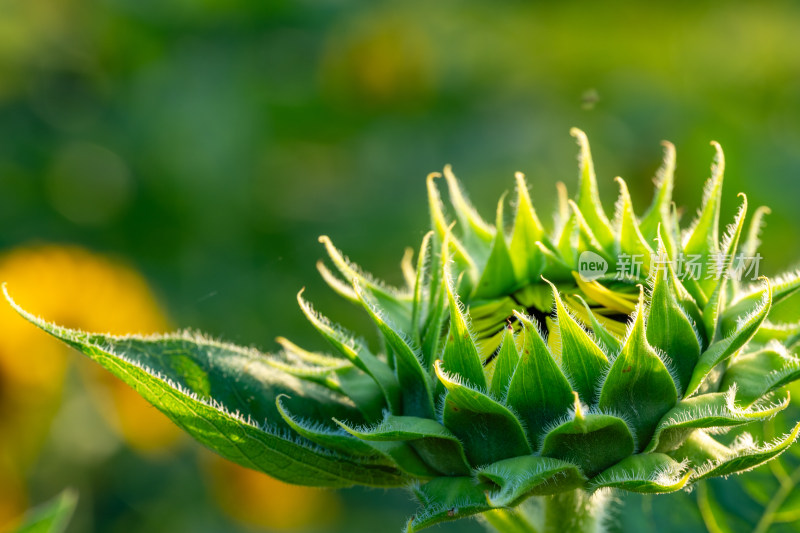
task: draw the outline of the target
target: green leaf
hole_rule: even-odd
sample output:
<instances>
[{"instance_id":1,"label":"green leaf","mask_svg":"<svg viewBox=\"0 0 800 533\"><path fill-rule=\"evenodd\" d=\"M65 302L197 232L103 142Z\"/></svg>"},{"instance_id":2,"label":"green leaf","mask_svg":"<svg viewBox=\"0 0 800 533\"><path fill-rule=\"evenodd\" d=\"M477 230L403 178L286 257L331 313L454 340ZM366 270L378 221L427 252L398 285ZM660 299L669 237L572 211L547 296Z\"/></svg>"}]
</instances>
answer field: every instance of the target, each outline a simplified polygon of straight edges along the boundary
<instances>
[{"instance_id":1,"label":"green leaf","mask_svg":"<svg viewBox=\"0 0 800 533\"><path fill-rule=\"evenodd\" d=\"M333 273L328 268L322 260L318 260L316 264L317 270L325 282L338 294L345 299L354 303L358 303L358 299L350 284L340 279Z\"/></svg>"},{"instance_id":2,"label":"green leaf","mask_svg":"<svg viewBox=\"0 0 800 533\"><path fill-rule=\"evenodd\" d=\"M470 469L463 448L459 440L445 427L432 419L403 416L395 416L389 415L377 426L369 428L353 428L343 423L339 423L344 430L360 439L372 442L398 441L410 443L425 463L443 475L454 476L469 475Z\"/></svg>"},{"instance_id":3,"label":"green leaf","mask_svg":"<svg viewBox=\"0 0 800 533\"><path fill-rule=\"evenodd\" d=\"M515 312L515 316L523 326L524 338L521 355L508 389L506 403L519 414L527 430L528 440L536 446L548 426L567 414L573 403L573 393L568 381L556 364L537 327L527 317Z\"/></svg>"},{"instance_id":4,"label":"green leaf","mask_svg":"<svg viewBox=\"0 0 800 533\"><path fill-rule=\"evenodd\" d=\"M403 337L400 329L389 322L389 317L384 315L382 311L373 300L371 294L367 294L357 281L354 285L355 291L367 312L394 353L395 369L399 385L402 391L400 399L403 414L412 416L433 417L434 409L430 376L422 366L421 360L421 354L416 347L412 348Z\"/></svg>"},{"instance_id":5,"label":"green leaf","mask_svg":"<svg viewBox=\"0 0 800 533\"><path fill-rule=\"evenodd\" d=\"M275 398L282 393L292 394L303 408L297 415L312 418L328 418L335 416L355 420L362 418L353 406L342 402L324 388L278 372L264 362L264 356L252 350L214 341L188 333L153 337L93 335L57 326L27 313L13 302L6 292L9 302L27 320L85 354L125 382L195 439L224 457L243 466L264 472L285 482L306 485L340 487L362 484L374 486L401 486L408 481L405 475L391 468L363 465L318 447L289 433L285 427L275 405Z\"/></svg>"},{"instance_id":6,"label":"green leaf","mask_svg":"<svg viewBox=\"0 0 800 533\"><path fill-rule=\"evenodd\" d=\"M672 194L674 183L674 176L676 157L675 146L671 143L664 141L664 157L662 165L658 170L655 178L656 192L651 205L639 223L639 228L647 243L652 241L657 237L659 225L667 230L671 225L670 205L672 200Z\"/></svg>"},{"instance_id":7,"label":"green leaf","mask_svg":"<svg viewBox=\"0 0 800 533\"><path fill-rule=\"evenodd\" d=\"M743 288L735 299L725 311L724 320L729 324L736 321L742 314L746 314L752 311L752 309L758 306L763 296L763 283L759 282ZM776 305L797 292L800 288L800 271L795 271L778 276L774 281L771 281L772 291L772 304Z\"/></svg>"},{"instance_id":8,"label":"green leaf","mask_svg":"<svg viewBox=\"0 0 800 533\"><path fill-rule=\"evenodd\" d=\"M306 351L283 338L278 338L278 342L284 346L284 350L281 354L282 360L275 356L263 359L270 366L282 372L304 380L320 384L333 391L351 399L367 420L375 420L380 419L382 411L386 407L385 398L382 391L375 382L373 378L354 367L348 360L341 358L336 358L321 354Z\"/></svg>"},{"instance_id":9,"label":"green leaf","mask_svg":"<svg viewBox=\"0 0 800 533\"><path fill-rule=\"evenodd\" d=\"M740 317L735 330L720 340L713 342L706 351L701 354L690 381L686 388L686 396L690 396L698 390L708 374L720 363L724 361L738 351L752 338L767 315L771 307L772 297L771 284L765 278L762 288L762 296L756 308L748 315Z\"/></svg>"},{"instance_id":10,"label":"green leaf","mask_svg":"<svg viewBox=\"0 0 800 533\"><path fill-rule=\"evenodd\" d=\"M598 254L610 263L615 263L614 258L605 250L600 242L595 235L590 225L584 217L577 204L573 201L569 199L569 205L572 211L574 223L577 228L577 238L576 251L581 253L588 250Z\"/></svg>"},{"instance_id":11,"label":"green leaf","mask_svg":"<svg viewBox=\"0 0 800 533\"><path fill-rule=\"evenodd\" d=\"M678 462L666 455L659 453L650 453L630 456L596 476L589 481L589 486L594 489L605 488L615 488L637 493L655 494L672 492L682 489L689 480L693 472L686 470L686 465Z\"/></svg>"},{"instance_id":12,"label":"green leaf","mask_svg":"<svg viewBox=\"0 0 800 533\"><path fill-rule=\"evenodd\" d=\"M736 404L747 407L763 396L774 390L800 378L800 359L793 355L783 346L777 343L772 343L767 348L751 353L737 356L733 362L726 370L720 386L720 390L736 390Z\"/></svg>"},{"instance_id":13,"label":"green leaf","mask_svg":"<svg viewBox=\"0 0 800 533\"><path fill-rule=\"evenodd\" d=\"M412 533L442 522L456 520L489 510L491 506L487 503L486 493L491 485L483 484L476 484L471 477L440 477L413 489L416 496L422 505L422 509L415 514L406 526L406 533Z\"/></svg>"},{"instance_id":14,"label":"green leaf","mask_svg":"<svg viewBox=\"0 0 800 533\"><path fill-rule=\"evenodd\" d=\"M581 406L576 404L574 418L559 425L548 432L543 440L540 454L545 457L555 458L577 465L586 477L592 477L628 456L634 452L634 439L626 423L618 417L601 414L583 414Z\"/></svg>"},{"instance_id":15,"label":"green leaf","mask_svg":"<svg viewBox=\"0 0 800 533\"><path fill-rule=\"evenodd\" d=\"M317 330L331 345L335 349L360 369L372 377L383 392L390 409L394 412L400 411L400 392L398 382L390 367L371 353L363 343L314 310L310 303L302 298L303 289L296 296L301 309L306 317Z\"/></svg>"},{"instance_id":16,"label":"green leaf","mask_svg":"<svg viewBox=\"0 0 800 533\"><path fill-rule=\"evenodd\" d=\"M608 365L608 359L600 348L587 333L566 310L556 287L548 281L544 280L551 286L555 303L561 342L561 366L573 387L584 403L590 404L594 402L598 381Z\"/></svg>"},{"instance_id":17,"label":"green leaf","mask_svg":"<svg viewBox=\"0 0 800 533\"><path fill-rule=\"evenodd\" d=\"M28 511L23 519L22 524L15 528L14 533L60 533L65 530L74 512L78 499L77 492L68 488L49 501Z\"/></svg>"},{"instance_id":18,"label":"green leaf","mask_svg":"<svg viewBox=\"0 0 800 533\"><path fill-rule=\"evenodd\" d=\"M283 403L290 396L283 394L276 397L276 406L281 416L288 426L303 437L323 447L346 456L350 456L369 463L394 465L393 461L387 460L380 451L366 443L357 439L340 428L335 426L331 427L317 421L302 420L292 415Z\"/></svg>"},{"instance_id":19,"label":"green leaf","mask_svg":"<svg viewBox=\"0 0 800 533\"><path fill-rule=\"evenodd\" d=\"M789 433L769 443L758 445L749 434L745 433L738 436L731 446L725 446L715 440L707 434L699 430L692 433L680 447L668 455L679 461L688 460L691 468L695 470L692 481L728 475L747 471L767 462L783 453L796 439L800 430L800 422Z\"/></svg>"},{"instance_id":20,"label":"green leaf","mask_svg":"<svg viewBox=\"0 0 800 533\"><path fill-rule=\"evenodd\" d=\"M504 229L503 206L505 199L505 193L498 202L496 221L497 228L488 259L473 295L474 300L506 294L514 289L517 283L511 256L506 241Z\"/></svg>"},{"instance_id":21,"label":"green leaf","mask_svg":"<svg viewBox=\"0 0 800 533\"><path fill-rule=\"evenodd\" d=\"M624 415L633 428L639 447L644 447L650 440L661 417L674 406L677 400L677 390L672 377L664 364L645 338L643 289L642 289L633 323L622 349L608 372L600 394L599 409Z\"/></svg>"},{"instance_id":22,"label":"green leaf","mask_svg":"<svg viewBox=\"0 0 800 533\"><path fill-rule=\"evenodd\" d=\"M727 449L728 453L717 460L705 464L692 479L697 480L728 475L743 472L754 468L780 455L796 440L800 431L800 422L791 430L791 432L772 442L761 445L754 443L748 434L741 436Z\"/></svg>"},{"instance_id":23,"label":"green leaf","mask_svg":"<svg viewBox=\"0 0 800 533\"><path fill-rule=\"evenodd\" d=\"M568 237L566 245L570 248L569 254L566 258L561 256L561 252L557 249L555 245L549 245L540 241L535 245L545 258L545 267L541 276L550 279L564 279L570 277L576 259L571 247L573 243ZM572 221L567 221L568 225L572 224Z\"/></svg>"},{"instance_id":24,"label":"green leaf","mask_svg":"<svg viewBox=\"0 0 800 533\"><path fill-rule=\"evenodd\" d=\"M597 183L588 140L584 132L576 128L572 128L570 134L577 139L581 149L579 158L580 178L578 195L576 201L580 210L602 246L607 250L613 250L614 237L610 222L605 214L599 198Z\"/></svg>"},{"instance_id":25,"label":"green leaf","mask_svg":"<svg viewBox=\"0 0 800 533\"><path fill-rule=\"evenodd\" d=\"M451 227L444 214L440 195L435 183L435 178L442 176L438 173L430 173L427 178L428 200L431 217L431 221L432 229L439 242L442 246L444 256L449 258L449 251L451 247L454 251L452 258L455 264L455 268L458 273L465 272L471 281L477 276L477 269L473 260L461 242L452 234Z\"/></svg>"},{"instance_id":26,"label":"green leaf","mask_svg":"<svg viewBox=\"0 0 800 533\"><path fill-rule=\"evenodd\" d=\"M583 486L587 480L576 465L568 462L550 458L529 455L503 460L484 467L477 471L477 480L495 484L498 488L488 494L488 502L495 507L514 507L530 496L537 496L553 494L564 491L573 490Z\"/></svg>"},{"instance_id":27,"label":"green leaf","mask_svg":"<svg viewBox=\"0 0 800 533\"><path fill-rule=\"evenodd\" d=\"M409 291L413 299L413 293L417 276L417 273L414 264L414 249L410 247L406 247L403 254L400 265L403 276L406 286L406 290Z\"/></svg>"},{"instance_id":28,"label":"green leaf","mask_svg":"<svg viewBox=\"0 0 800 533\"><path fill-rule=\"evenodd\" d=\"M380 418L382 412L386 405L383 393L371 377L354 368L347 368L335 371L331 371L322 367L303 367L293 366L270 359L266 359L267 364L287 374L309 381L322 384L329 389L342 395L353 401L366 420L375 420Z\"/></svg>"},{"instance_id":29,"label":"green leaf","mask_svg":"<svg viewBox=\"0 0 800 533\"><path fill-rule=\"evenodd\" d=\"M582 322L590 327L595 336L605 349L605 353L611 353L618 352L622 346L621 340L607 329L600 321L583 298L579 295L574 295L584 308L584 313L579 316Z\"/></svg>"},{"instance_id":30,"label":"green leaf","mask_svg":"<svg viewBox=\"0 0 800 533\"><path fill-rule=\"evenodd\" d=\"M653 272L654 284L649 307L646 331L647 340L652 347L668 355L673 364L681 393L688 384L695 366L700 356L701 344L692 321L677 299L679 281L675 277L663 244L661 244L657 258L658 265L654 265Z\"/></svg>"},{"instance_id":31,"label":"green leaf","mask_svg":"<svg viewBox=\"0 0 800 533\"><path fill-rule=\"evenodd\" d=\"M776 413L786 408L789 402L788 393L778 403L769 403L745 409L736 406L736 390L735 386L724 393L710 393L683 400L666 414L660 422L650 443L645 451L670 451L676 448L692 430L699 428L733 427L756 421L763 421L773 417Z\"/></svg>"},{"instance_id":32,"label":"green leaf","mask_svg":"<svg viewBox=\"0 0 800 533\"><path fill-rule=\"evenodd\" d=\"M723 279L714 289L703 310L703 318L702 325L707 339L713 342L719 338L722 334L722 326L720 318L726 303L727 296L726 291L727 280Z\"/></svg>"},{"instance_id":33,"label":"green leaf","mask_svg":"<svg viewBox=\"0 0 800 533\"><path fill-rule=\"evenodd\" d=\"M448 185L450 200L461 228L464 244L471 254L481 258L485 258L494 236L491 226L484 221L467 199L454 174L450 165L445 165L443 173ZM498 229L502 228L501 224Z\"/></svg>"},{"instance_id":34,"label":"green leaf","mask_svg":"<svg viewBox=\"0 0 800 533\"><path fill-rule=\"evenodd\" d=\"M445 271L445 283L450 312L450 329L442 358L448 371L456 373L469 385L481 389L485 388L487 384L476 342L468 326L466 315L459 300L454 293L453 281L448 271Z\"/></svg>"},{"instance_id":35,"label":"green leaf","mask_svg":"<svg viewBox=\"0 0 800 533\"><path fill-rule=\"evenodd\" d=\"M427 275L427 271L432 261L431 256L433 232L429 231L423 238L418 257L413 288L412 314L411 316L412 334L415 341L421 346L423 345L424 328L421 322L421 318L427 310L433 312L433 309L428 310L425 305L425 284ZM432 364L432 360L423 360L424 368L429 368L428 364ZM428 354L423 351L423 357ZM428 289L432 288L429 284Z\"/></svg>"},{"instance_id":36,"label":"green leaf","mask_svg":"<svg viewBox=\"0 0 800 533\"><path fill-rule=\"evenodd\" d=\"M516 212L509 249L512 262L517 278L521 284L537 282L545 266L545 258L535 243L545 238L545 231L533 207L525 181L524 174L517 172L515 176L516 181L517 201Z\"/></svg>"},{"instance_id":37,"label":"green leaf","mask_svg":"<svg viewBox=\"0 0 800 533\"><path fill-rule=\"evenodd\" d=\"M746 239L742 247L742 254L746 257L754 257L761 243L759 239L760 233L764 226L764 217L772 212L767 206L760 206L755 210L749 226Z\"/></svg>"},{"instance_id":38,"label":"green leaf","mask_svg":"<svg viewBox=\"0 0 800 533\"><path fill-rule=\"evenodd\" d=\"M709 256L719 251L719 227L721 196L725 164L724 155L718 143L712 141L712 145L715 149L715 157L711 169L711 176L705 186L701 208L697 217L686 232L683 244L683 249L686 256L699 256L701 267L700 279L697 283L706 297L710 294L715 284L713 280L706 280L710 265Z\"/></svg>"},{"instance_id":39,"label":"green leaf","mask_svg":"<svg viewBox=\"0 0 800 533\"><path fill-rule=\"evenodd\" d=\"M580 242L580 227L576 217L576 212L574 209L565 222L560 233L554 241L555 247L554 251L557 255L561 264L566 265L566 271L572 271L572 265L576 264L578 255L578 250ZM540 246L540 250L545 251L546 247Z\"/></svg>"},{"instance_id":40,"label":"green leaf","mask_svg":"<svg viewBox=\"0 0 800 533\"><path fill-rule=\"evenodd\" d=\"M481 392L460 383L457 377L447 374L442 368L441 362L437 361L435 368L438 377L447 390L444 406L443 423L464 445L467 458L472 466L480 466L506 458L530 454L532 451L519 420L508 408Z\"/></svg>"},{"instance_id":41,"label":"green leaf","mask_svg":"<svg viewBox=\"0 0 800 533\"><path fill-rule=\"evenodd\" d=\"M411 309L411 294L404 293L395 288L386 286L383 282L376 281L374 277L362 272L360 268L349 261L333 244L329 237L323 235L319 237L319 241L324 245L329 256L335 265L351 285L357 284L370 290L378 304L392 320L406 331L410 329Z\"/></svg>"},{"instance_id":42,"label":"green leaf","mask_svg":"<svg viewBox=\"0 0 800 533\"><path fill-rule=\"evenodd\" d=\"M446 293L445 280L441 279L437 284L429 286L429 290L432 296L431 305L424 325L422 337L422 343L421 347L426 369L432 369L433 362L441 357L440 351L441 351L440 345L443 340L443 326L446 319Z\"/></svg>"},{"instance_id":43,"label":"green leaf","mask_svg":"<svg viewBox=\"0 0 800 533\"><path fill-rule=\"evenodd\" d=\"M617 177L616 180L620 188L620 193L617 205L617 213L615 218L619 233L617 239L617 248L620 253L625 253L635 257L640 255L645 272L649 272L652 252L652 248L640 231L638 222L634 213L629 191L625 182L622 178Z\"/></svg>"},{"instance_id":44,"label":"green leaf","mask_svg":"<svg viewBox=\"0 0 800 533\"><path fill-rule=\"evenodd\" d=\"M716 283L708 286L713 286L713 292L706 306L703 317L708 339L715 340L725 326L721 321L723 310L729 293L728 284L734 281L731 277L734 273L733 267L739 240L743 227L743 222L746 215L748 203L745 195L740 193L743 200L742 204L736 215L734 222L729 228L721 246L721 255L712 256L712 265L711 272L717 279L711 280Z\"/></svg>"},{"instance_id":45,"label":"green leaf","mask_svg":"<svg viewBox=\"0 0 800 533\"><path fill-rule=\"evenodd\" d=\"M283 347L282 356L293 363L327 368L332 371L336 371L348 368L353 368L353 363L341 356L335 356L318 352L312 352L304 349L284 337L277 337L276 341Z\"/></svg>"},{"instance_id":46,"label":"green leaf","mask_svg":"<svg viewBox=\"0 0 800 533\"><path fill-rule=\"evenodd\" d=\"M508 388L520 357L517 349L512 325L504 328L503 338L501 346L497 356L491 383L490 392L494 397L505 399Z\"/></svg>"}]
</instances>

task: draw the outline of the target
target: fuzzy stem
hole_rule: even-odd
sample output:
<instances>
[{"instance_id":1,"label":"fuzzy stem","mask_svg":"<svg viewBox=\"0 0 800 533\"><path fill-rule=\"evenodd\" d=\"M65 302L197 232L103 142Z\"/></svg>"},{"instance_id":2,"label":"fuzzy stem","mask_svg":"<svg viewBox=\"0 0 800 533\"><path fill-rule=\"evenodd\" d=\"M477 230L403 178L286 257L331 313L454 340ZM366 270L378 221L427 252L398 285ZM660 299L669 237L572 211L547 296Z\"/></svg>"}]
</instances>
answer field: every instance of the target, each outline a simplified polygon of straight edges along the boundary
<instances>
[{"instance_id":1,"label":"fuzzy stem","mask_svg":"<svg viewBox=\"0 0 800 533\"><path fill-rule=\"evenodd\" d=\"M603 524L607 502L607 495L595 493L591 495L580 489L564 492L544 498L545 504L545 516L544 533L562 533L566 532L583 533L596 533L604 531Z\"/></svg>"},{"instance_id":2,"label":"fuzzy stem","mask_svg":"<svg viewBox=\"0 0 800 533\"><path fill-rule=\"evenodd\" d=\"M490 530L500 533L604 533L605 527L606 511L610 501L608 492L596 492L591 494L579 489L548 496L530 498L514 509L497 509L483 513L480 517Z\"/></svg>"},{"instance_id":3,"label":"fuzzy stem","mask_svg":"<svg viewBox=\"0 0 800 533\"><path fill-rule=\"evenodd\" d=\"M533 525L522 513L515 509L497 509L487 512L482 515L485 521L495 530L502 533L540 533L540 530Z\"/></svg>"}]
</instances>

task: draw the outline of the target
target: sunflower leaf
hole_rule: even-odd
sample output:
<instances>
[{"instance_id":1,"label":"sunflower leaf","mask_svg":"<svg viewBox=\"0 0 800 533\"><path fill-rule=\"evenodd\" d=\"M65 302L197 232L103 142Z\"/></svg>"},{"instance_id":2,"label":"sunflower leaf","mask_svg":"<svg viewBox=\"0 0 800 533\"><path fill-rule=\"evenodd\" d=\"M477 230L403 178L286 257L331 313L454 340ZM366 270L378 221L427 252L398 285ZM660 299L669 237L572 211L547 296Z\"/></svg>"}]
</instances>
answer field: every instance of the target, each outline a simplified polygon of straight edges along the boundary
<instances>
[{"instance_id":1,"label":"sunflower leaf","mask_svg":"<svg viewBox=\"0 0 800 533\"><path fill-rule=\"evenodd\" d=\"M492 487L487 484L476 484L472 477L440 477L420 486L414 488L414 492L423 507L408 522L405 533L413 533L442 522L456 520L486 511L492 508L487 502L486 492Z\"/></svg>"},{"instance_id":2,"label":"sunflower leaf","mask_svg":"<svg viewBox=\"0 0 800 533\"><path fill-rule=\"evenodd\" d=\"M360 484L375 486L401 486L409 479L396 469L360 464L340 455L324 450L288 432L275 405L276 396L285 392L311 401L297 402L304 407L299 416L321 418L336 416L358 420L362 417L355 407L339 400L324 388L278 372L264 362L264 356L253 351L186 333L153 337L94 335L56 326L28 313L15 304L6 293L8 299L21 315L35 325L83 353L121 379L193 437L222 456L243 466L261 471L286 482L304 485L342 487Z\"/></svg>"},{"instance_id":3,"label":"sunflower leaf","mask_svg":"<svg viewBox=\"0 0 800 533\"><path fill-rule=\"evenodd\" d=\"M594 489L605 488L615 488L633 492L649 494L667 493L679 490L685 486L694 472L686 470L685 465L676 461L667 455L659 453L649 453L631 456L610 467L589 481L589 486Z\"/></svg>"},{"instance_id":4,"label":"sunflower leaf","mask_svg":"<svg viewBox=\"0 0 800 533\"><path fill-rule=\"evenodd\" d=\"M630 422L640 445L644 446L651 439L660 418L677 403L677 389L672 377L666 366L646 340L644 320L644 299L642 290L633 324L621 351L608 372L600 394L599 407L605 411L619 413L625 416Z\"/></svg>"},{"instance_id":5,"label":"sunflower leaf","mask_svg":"<svg viewBox=\"0 0 800 533\"><path fill-rule=\"evenodd\" d=\"M437 361L435 368L437 375L447 390L444 404L443 423L464 445L466 455L472 466L482 465L498 460L532 453L532 449L526 438L524 430L515 414L505 406L480 391L461 384L455 376L447 374L442 367L441 362Z\"/></svg>"},{"instance_id":6,"label":"sunflower leaf","mask_svg":"<svg viewBox=\"0 0 800 533\"><path fill-rule=\"evenodd\" d=\"M353 428L341 422L339 424L345 431L365 441L374 442L406 442L410 444L426 464L437 470L443 475L454 476L461 476L470 474L470 469L461 443L448 429L432 419L403 416L396 416L388 415L378 426L367 428Z\"/></svg>"},{"instance_id":7,"label":"sunflower leaf","mask_svg":"<svg viewBox=\"0 0 800 533\"><path fill-rule=\"evenodd\" d=\"M520 357L509 386L506 401L521 417L527 429L530 443L538 443L544 429L560 418L566 415L573 403L573 393L568 381L557 365L537 328L530 320L519 313L514 314L522 324L524 336Z\"/></svg>"},{"instance_id":8,"label":"sunflower leaf","mask_svg":"<svg viewBox=\"0 0 800 533\"><path fill-rule=\"evenodd\" d=\"M540 453L544 457L556 458L577 465L585 476L593 477L634 452L634 439L626 423L618 417L601 414L582 414L577 407L574 418L563 423L550 430L544 438Z\"/></svg>"},{"instance_id":9,"label":"sunflower leaf","mask_svg":"<svg viewBox=\"0 0 800 533\"><path fill-rule=\"evenodd\" d=\"M494 484L498 488L488 494L488 500L494 507L513 507L529 496L540 495L547 495L578 488L584 485L586 479L577 466L568 462L550 458L529 455L503 460L479 469L476 474L478 480Z\"/></svg>"}]
</instances>

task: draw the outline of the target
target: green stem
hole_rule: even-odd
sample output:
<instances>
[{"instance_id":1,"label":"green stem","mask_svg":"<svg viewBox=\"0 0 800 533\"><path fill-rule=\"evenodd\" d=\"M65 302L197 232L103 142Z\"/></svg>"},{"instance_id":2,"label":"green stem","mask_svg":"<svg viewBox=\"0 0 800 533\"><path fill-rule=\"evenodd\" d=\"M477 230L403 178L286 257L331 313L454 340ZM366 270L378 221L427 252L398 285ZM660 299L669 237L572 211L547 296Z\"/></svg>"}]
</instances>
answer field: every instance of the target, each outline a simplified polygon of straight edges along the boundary
<instances>
[{"instance_id":1,"label":"green stem","mask_svg":"<svg viewBox=\"0 0 800 533\"><path fill-rule=\"evenodd\" d=\"M481 514L484 521L491 529L500 533L601 533L605 531L604 524L608 502L608 492L591 494L579 489L554 495L528 499L515 509L497 509Z\"/></svg>"},{"instance_id":2,"label":"green stem","mask_svg":"<svg viewBox=\"0 0 800 533\"><path fill-rule=\"evenodd\" d=\"M580 489L572 491L559 493L545 498L545 522L544 533L563 533L567 532L582 533L593 533L603 531L603 522L607 500L607 495L597 493L591 495Z\"/></svg>"},{"instance_id":3,"label":"green stem","mask_svg":"<svg viewBox=\"0 0 800 533\"><path fill-rule=\"evenodd\" d=\"M498 532L507 533L539 533L539 531L520 511L513 509L497 509L486 512L482 515L486 522Z\"/></svg>"}]
</instances>

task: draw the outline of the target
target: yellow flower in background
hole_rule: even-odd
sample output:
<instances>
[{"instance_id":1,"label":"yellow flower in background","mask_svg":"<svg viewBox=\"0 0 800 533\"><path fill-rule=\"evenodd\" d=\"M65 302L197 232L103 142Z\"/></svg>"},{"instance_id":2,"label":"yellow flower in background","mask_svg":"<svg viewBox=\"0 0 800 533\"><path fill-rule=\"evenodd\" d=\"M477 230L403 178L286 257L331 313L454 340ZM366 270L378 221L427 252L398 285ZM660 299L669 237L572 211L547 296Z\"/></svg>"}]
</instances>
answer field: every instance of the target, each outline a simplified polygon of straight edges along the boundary
<instances>
[{"instance_id":1,"label":"yellow flower in background","mask_svg":"<svg viewBox=\"0 0 800 533\"><path fill-rule=\"evenodd\" d=\"M76 363L90 393L103 395L97 403L104 417L122 440L137 451L147 454L164 452L182 435L178 428L125 384L100 368L68 353L68 349L21 318L8 305L0 305L0 528L19 518L28 506L25 484L26 473L36 460L50 430L51 423L62 401L63 385L69 363ZM163 332L171 328L143 277L123 263L75 246L41 245L15 249L0 255L0 282L5 282L14 298L32 312L69 327L115 334ZM288 485L257 472L245 469L204 452L201 456L210 492L221 509L232 518L246 525L287 531L332 522L338 516L339 500L334 492Z\"/></svg>"},{"instance_id":2,"label":"yellow flower in background","mask_svg":"<svg viewBox=\"0 0 800 533\"><path fill-rule=\"evenodd\" d=\"M261 473L242 467L204 450L202 461L206 470L210 489L222 510L232 518L241 523L252 527L283 531L290 531L307 529L311 526L317 527L334 523L338 520L340 513L339 499L336 493L330 490L289 485Z\"/></svg>"},{"instance_id":3,"label":"yellow flower in background","mask_svg":"<svg viewBox=\"0 0 800 533\"><path fill-rule=\"evenodd\" d=\"M139 274L123 264L77 247L50 245L17 248L0 256L0 281L6 282L15 296L39 314L75 328L106 331L117 334L162 332L169 329L168 323L146 283ZM0 496L0 524L23 512L26 505L21 480L38 455L60 403L69 356L67 349L23 320L7 306L0 306ZM105 416L123 439L136 450L144 451L162 449L176 441L180 432L163 416L118 380L86 364L96 390L104 394Z\"/></svg>"},{"instance_id":4,"label":"yellow flower in background","mask_svg":"<svg viewBox=\"0 0 800 533\"><path fill-rule=\"evenodd\" d=\"M327 95L362 106L395 106L416 108L428 101L435 88L437 80L431 44L423 32L415 31L417 21L395 12L384 13L379 11L334 27L326 43L319 67L319 79L323 92Z\"/></svg>"}]
</instances>

